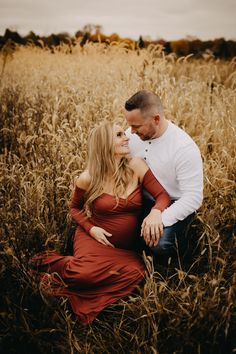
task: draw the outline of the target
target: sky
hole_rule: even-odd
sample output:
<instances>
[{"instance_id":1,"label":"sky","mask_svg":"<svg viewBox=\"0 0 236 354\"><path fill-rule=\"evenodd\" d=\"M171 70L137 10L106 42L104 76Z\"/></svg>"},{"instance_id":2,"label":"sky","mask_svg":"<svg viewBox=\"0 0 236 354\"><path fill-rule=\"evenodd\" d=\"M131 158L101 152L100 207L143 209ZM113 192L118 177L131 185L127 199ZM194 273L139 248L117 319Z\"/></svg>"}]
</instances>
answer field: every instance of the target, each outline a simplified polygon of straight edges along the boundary
<instances>
[{"instance_id":1,"label":"sky","mask_svg":"<svg viewBox=\"0 0 236 354\"><path fill-rule=\"evenodd\" d=\"M157 39L174 40L189 37L197 38L204 40L219 38L231 39L236 40L236 0L116 0L0 0L0 35L4 34L6 28L17 31L22 35L26 35L31 30L40 35L48 35L52 33L67 32L72 35L77 31L82 29L86 24L101 25L103 34L109 35L113 33L117 33L122 37L128 37L136 40L141 34L144 38Z\"/></svg>"}]
</instances>

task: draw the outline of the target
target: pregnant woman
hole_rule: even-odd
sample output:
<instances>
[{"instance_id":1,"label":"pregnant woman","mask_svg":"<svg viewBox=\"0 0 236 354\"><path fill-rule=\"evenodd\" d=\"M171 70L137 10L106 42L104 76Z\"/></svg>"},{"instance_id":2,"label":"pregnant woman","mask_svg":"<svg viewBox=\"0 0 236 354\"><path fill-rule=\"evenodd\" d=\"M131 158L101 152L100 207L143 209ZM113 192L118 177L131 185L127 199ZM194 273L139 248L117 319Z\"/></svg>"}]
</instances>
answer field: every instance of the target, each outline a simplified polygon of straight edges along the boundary
<instances>
[{"instance_id":1,"label":"pregnant woman","mask_svg":"<svg viewBox=\"0 0 236 354\"><path fill-rule=\"evenodd\" d=\"M140 235L140 216L142 204L142 188L144 188L154 196L156 202L149 215L143 220L142 229L146 234L155 235L157 244L162 232L161 223L161 213L170 203L169 196L153 175L143 160L129 157L128 139L123 129L117 124L106 122L94 128L91 133L88 144L88 159L87 168L76 180L74 193L70 205L70 212L72 217L78 224L73 243L73 256L62 256L54 251L50 251L35 255L31 260L31 266L40 272L41 282L48 284L45 290L52 295L59 296L65 296L69 299L72 309L82 324L88 324L107 306L132 292L145 276L145 265L140 255L135 251Z\"/></svg>"}]
</instances>

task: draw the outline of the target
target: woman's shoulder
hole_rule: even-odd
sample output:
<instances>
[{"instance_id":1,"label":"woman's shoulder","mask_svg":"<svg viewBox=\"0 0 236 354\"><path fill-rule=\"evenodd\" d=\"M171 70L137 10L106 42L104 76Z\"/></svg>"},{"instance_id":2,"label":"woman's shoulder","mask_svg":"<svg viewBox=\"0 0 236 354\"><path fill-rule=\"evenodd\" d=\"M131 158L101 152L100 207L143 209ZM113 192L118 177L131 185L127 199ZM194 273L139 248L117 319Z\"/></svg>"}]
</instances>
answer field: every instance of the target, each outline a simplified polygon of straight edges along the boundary
<instances>
[{"instance_id":1,"label":"woman's shoulder","mask_svg":"<svg viewBox=\"0 0 236 354\"><path fill-rule=\"evenodd\" d=\"M140 157L132 157L131 159L130 157L129 164L131 168L138 168L139 166L144 167L148 166L147 165L145 161L145 160Z\"/></svg>"},{"instance_id":2,"label":"woman's shoulder","mask_svg":"<svg viewBox=\"0 0 236 354\"><path fill-rule=\"evenodd\" d=\"M138 157L132 157L130 160L129 164L131 168L139 178L140 180L141 182L143 178L143 177L149 168L145 161L142 158Z\"/></svg>"},{"instance_id":3,"label":"woman's shoulder","mask_svg":"<svg viewBox=\"0 0 236 354\"><path fill-rule=\"evenodd\" d=\"M91 178L89 173L88 170L83 171L78 177L76 177L75 181L75 185L79 188L86 190L87 190L91 181Z\"/></svg>"}]
</instances>

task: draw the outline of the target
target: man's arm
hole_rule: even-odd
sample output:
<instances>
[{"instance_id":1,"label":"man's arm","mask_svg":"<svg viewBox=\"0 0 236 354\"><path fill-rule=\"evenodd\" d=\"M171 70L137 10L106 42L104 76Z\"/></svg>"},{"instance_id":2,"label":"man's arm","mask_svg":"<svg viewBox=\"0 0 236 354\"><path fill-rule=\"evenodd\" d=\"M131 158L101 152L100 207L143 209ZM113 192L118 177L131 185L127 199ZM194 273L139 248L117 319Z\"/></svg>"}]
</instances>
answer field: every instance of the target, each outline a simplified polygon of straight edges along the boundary
<instances>
[{"instance_id":1,"label":"man's arm","mask_svg":"<svg viewBox=\"0 0 236 354\"><path fill-rule=\"evenodd\" d=\"M195 211L201 206L203 198L203 174L202 161L201 157L200 152L197 146L193 145L188 145L178 150L174 161L176 168L176 178L179 188L181 192L181 197L170 206L162 212L162 221L164 226L170 226L179 221L185 219L189 215Z\"/></svg>"}]
</instances>

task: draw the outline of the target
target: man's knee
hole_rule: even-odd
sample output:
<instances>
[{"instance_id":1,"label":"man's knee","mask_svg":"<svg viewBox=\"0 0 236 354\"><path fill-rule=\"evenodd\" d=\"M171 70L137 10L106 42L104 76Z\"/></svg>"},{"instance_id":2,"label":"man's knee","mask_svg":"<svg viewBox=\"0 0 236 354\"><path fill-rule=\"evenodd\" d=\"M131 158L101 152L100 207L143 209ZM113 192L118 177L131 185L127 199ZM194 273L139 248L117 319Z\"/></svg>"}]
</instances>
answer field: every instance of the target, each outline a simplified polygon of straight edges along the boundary
<instances>
[{"instance_id":1,"label":"man's knee","mask_svg":"<svg viewBox=\"0 0 236 354\"><path fill-rule=\"evenodd\" d=\"M194 218L195 212L183 220L176 223L169 227L164 227L164 232L157 246L151 248L154 256L158 256L161 255L170 257L177 254L182 255L186 250L187 244L188 230Z\"/></svg>"},{"instance_id":2,"label":"man's knee","mask_svg":"<svg viewBox=\"0 0 236 354\"><path fill-rule=\"evenodd\" d=\"M177 240L175 231L173 227L166 227L165 229L164 227L164 232L162 236L159 241L158 245L150 248L154 256L160 256L158 255L165 256L170 256L174 255L176 250L176 246Z\"/></svg>"}]
</instances>

